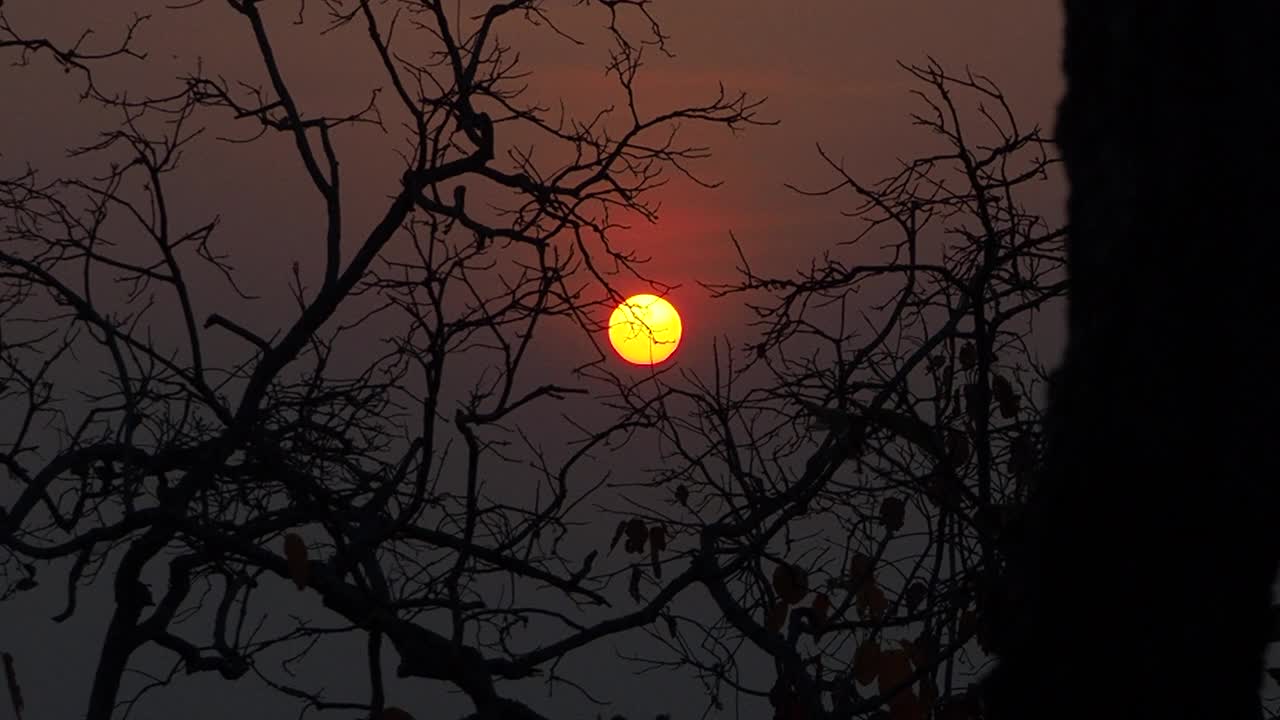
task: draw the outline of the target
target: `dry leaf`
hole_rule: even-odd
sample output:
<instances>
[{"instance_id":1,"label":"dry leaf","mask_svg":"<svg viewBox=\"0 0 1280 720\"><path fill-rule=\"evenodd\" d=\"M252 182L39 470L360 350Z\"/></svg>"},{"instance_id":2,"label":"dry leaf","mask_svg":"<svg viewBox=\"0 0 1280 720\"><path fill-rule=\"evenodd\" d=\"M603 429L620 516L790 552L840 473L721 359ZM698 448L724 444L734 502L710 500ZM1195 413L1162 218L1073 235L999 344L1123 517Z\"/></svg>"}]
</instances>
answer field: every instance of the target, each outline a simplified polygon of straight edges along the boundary
<instances>
[{"instance_id":1,"label":"dry leaf","mask_svg":"<svg viewBox=\"0 0 1280 720\"><path fill-rule=\"evenodd\" d=\"M682 505L686 505L689 498L689 491L687 487L682 484L675 489L675 500Z\"/></svg>"},{"instance_id":2,"label":"dry leaf","mask_svg":"<svg viewBox=\"0 0 1280 720\"><path fill-rule=\"evenodd\" d=\"M638 517L627 521L626 528L627 542L624 548L627 552L642 553L644 549L645 542L648 537L648 531L643 522Z\"/></svg>"},{"instance_id":3,"label":"dry leaf","mask_svg":"<svg viewBox=\"0 0 1280 720\"><path fill-rule=\"evenodd\" d=\"M658 551L666 550L666 542L665 531L662 526L655 525L649 529L649 536L651 547Z\"/></svg>"},{"instance_id":4,"label":"dry leaf","mask_svg":"<svg viewBox=\"0 0 1280 720\"><path fill-rule=\"evenodd\" d=\"M851 559L850 564L850 579L855 582L865 580L873 580L872 576L872 572L874 565L874 560L870 557L862 553L855 553Z\"/></svg>"},{"instance_id":5,"label":"dry leaf","mask_svg":"<svg viewBox=\"0 0 1280 720\"><path fill-rule=\"evenodd\" d=\"M300 536L295 533L287 533L284 539L284 550L288 566L289 575L299 590L303 590L307 587L309 572L309 564L307 547Z\"/></svg>"},{"instance_id":6,"label":"dry leaf","mask_svg":"<svg viewBox=\"0 0 1280 720\"><path fill-rule=\"evenodd\" d=\"M13 657L10 653L6 652L2 654L7 684L16 719L21 720L24 703L20 687L17 680L16 673Z\"/></svg>"},{"instance_id":7,"label":"dry leaf","mask_svg":"<svg viewBox=\"0 0 1280 720\"><path fill-rule=\"evenodd\" d=\"M882 589L872 581L860 588L856 597L856 606L860 615L865 618L872 619L880 619L888 608L888 600Z\"/></svg>"},{"instance_id":8,"label":"dry leaf","mask_svg":"<svg viewBox=\"0 0 1280 720\"><path fill-rule=\"evenodd\" d=\"M926 598L928 593L928 589L923 583L916 581L908 585L903 594L903 601L908 611L914 611Z\"/></svg>"},{"instance_id":9,"label":"dry leaf","mask_svg":"<svg viewBox=\"0 0 1280 720\"><path fill-rule=\"evenodd\" d=\"M653 526L650 530L650 554L651 566L657 579L662 579L662 574L659 555L660 551L665 548L665 536L663 528L659 526Z\"/></svg>"},{"instance_id":10,"label":"dry leaf","mask_svg":"<svg viewBox=\"0 0 1280 720\"><path fill-rule=\"evenodd\" d=\"M629 583L629 591L634 601L639 603L643 600L640 594L640 582L642 574L640 567L636 566L632 570Z\"/></svg>"},{"instance_id":11,"label":"dry leaf","mask_svg":"<svg viewBox=\"0 0 1280 720\"><path fill-rule=\"evenodd\" d=\"M962 346L959 353L959 361L963 369L971 369L976 363L976 350L971 342L965 342Z\"/></svg>"},{"instance_id":12,"label":"dry leaf","mask_svg":"<svg viewBox=\"0 0 1280 720\"><path fill-rule=\"evenodd\" d=\"M806 570L784 563L782 563L775 567L773 575L773 586L775 590L784 601L791 604L799 603L808 594L808 576Z\"/></svg>"},{"instance_id":13,"label":"dry leaf","mask_svg":"<svg viewBox=\"0 0 1280 720\"><path fill-rule=\"evenodd\" d=\"M622 537L626 530L627 525L626 521L619 521L613 537L609 546L610 552L615 548L618 542Z\"/></svg>"},{"instance_id":14,"label":"dry leaf","mask_svg":"<svg viewBox=\"0 0 1280 720\"><path fill-rule=\"evenodd\" d=\"M814 599L812 605L818 625L820 625L826 622L831 605L831 602L828 595L824 593L818 593Z\"/></svg>"},{"instance_id":15,"label":"dry leaf","mask_svg":"<svg viewBox=\"0 0 1280 720\"><path fill-rule=\"evenodd\" d=\"M994 374L991 379L991 388L993 396L1000 402L1012 401L1015 396L1011 383L1007 378L998 374Z\"/></svg>"},{"instance_id":16,"label":"dry leaf","mask_svg":"<svg viewBox=\"0 0 1280 720\"><path fill-rule=\"evenodd\" d=\"M778 564L775 568L772 577L772 585L776 593L783 595L791 590L792 578L789 568L786 564Z\"/></svg>"},{"instance_id":17,"label":"dry leaf","mask_svg":"<svg viewBox=\"0 0 1280 720\"><path fill-rule=\"evenodd\" d=\"M1031 435L1023 434L1016 437L1010 445L1007 469L1011 475L1021 476L1033 469L1035 462L1035 449Z\"/></svg>"},{"instance_id":18,"label":"dry leaf","mask_svg":"<svg viewBox=\"0 0 1280 720\"><path fill-rule=\"evenodd\" d=\"M879 690L882 695L886 694L905 682L910 678L912 671L907 651L901 650L885 650L880 653L878 666L879 670Z\"/></svg>"},{"instance_id":19,"label":"dry leaf","mask_svg":"<svg viewBox=\"0 0 1280 720\"><path fill-rule=\"evenodd\" d=\"M889 720L924 720L927 716L927 706L909 690L905 690L894 697L889 703Z\"/></svg>"},{"instance_id":20,"label":"dry leaf","mask_svg":"<svg viewBox=\"0 0 1280 720\"><path fill-rule=\"evenodd\" d=\"M999 401L999 406L1001 417L1005 419L1011 419L1016 417L1020 408L1020 398L1014 396L1007 399L1003 399Z\"/></svg>"},{"instance_id":21,"label":"dry leaf","mask_svg":"<svg viewBox=\"0 0 1280 720\"><path fill-rule=\"evenodd\" d=\"M893 496L883 498L880 509L880 518L882 523L891 531L895 532L899 530L903 527L905 520L905 502L902 498Z\"/></svg>"},{"instance_id":22,"label":"dry leaf","mask_svg":"<svg viewBox=\"0 0 1280 720\"><path fill-rule=\"evenodd\" d=\"M881 649L875 640L867 639L856 649L852 669L855 680L862 685L870 685L879 675L879 665L881 654Z\"/></svg>"}]
</instances>

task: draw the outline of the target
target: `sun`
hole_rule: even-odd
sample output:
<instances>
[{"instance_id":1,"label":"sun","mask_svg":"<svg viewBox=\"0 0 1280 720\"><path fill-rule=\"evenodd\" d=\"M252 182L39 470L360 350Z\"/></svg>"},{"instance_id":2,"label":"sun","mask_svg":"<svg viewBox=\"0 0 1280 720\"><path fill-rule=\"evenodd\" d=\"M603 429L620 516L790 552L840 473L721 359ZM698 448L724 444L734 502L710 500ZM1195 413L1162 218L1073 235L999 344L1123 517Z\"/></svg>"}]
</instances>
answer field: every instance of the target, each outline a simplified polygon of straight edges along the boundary
<instances>
[{"instance_id":1,"label":"sun","mask_svg":"<svg viewBox=\"0 0 1280 720\"><path fill-rule=\"evenodd\" d=\"M639 365L655 365L668 359L676 351L682 336L682 323L679 314L669 301L651 294L638 294L628 298L614 310L610 318L608 331L610 341L618 355L628 362Z\"/></svg>"}]
</instances>

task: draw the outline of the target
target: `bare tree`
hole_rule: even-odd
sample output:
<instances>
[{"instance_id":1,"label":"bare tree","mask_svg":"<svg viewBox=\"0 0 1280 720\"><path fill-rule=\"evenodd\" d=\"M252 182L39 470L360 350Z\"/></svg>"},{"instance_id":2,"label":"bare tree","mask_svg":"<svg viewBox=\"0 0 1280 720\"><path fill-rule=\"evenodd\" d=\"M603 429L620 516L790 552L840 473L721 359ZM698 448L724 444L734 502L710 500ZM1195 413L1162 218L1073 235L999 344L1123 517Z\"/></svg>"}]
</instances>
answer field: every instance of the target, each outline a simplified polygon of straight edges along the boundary
<instances>
[{"instance_id":1,"label":"bare tree","mask_svg":"<svg viewBox=\"0 0 1280 720\"><path fill-rule=\"evenodd\" d=\"M1045 340L1035 332L1042 311L1062 309L1065 229L1048 224L1024 199L1032 185L1046 181L1056 160L1039 128L1021 126L997 85L979 74L950 74L933 62L904 68L917 84L922 109L913 122L938 140L938 151L903 163L898 173L872 185L859 180L820 146L834 179L832 185L802 194L851 198L852 236L792 276L755 270L740 247L740 280L707 286L720 297L744 299L755 312L758 340L721 349L713 377L659 373L639 388L618 377L613 402L624 412L649 418L666 452L650 483L627 489L619 533L633 535L635 586L657 598L674 596L683 585L700 584L714 603L711 613L677 599L664 613L667 628L652 633L666 648L637 659L653 667L689 667L705 682L713 708L728 694L769 698L779 718L976 717L980 708L970 688L993 646L991 589L1002 576L1006 550L1041 454ZM646 569L644 527L660 543Z\"/></svg>"},{"instance_id":2,"label":"bare tree","mask_svg":"<svg viewBox=\"0 0 1280 720\"><path fill-rule=\"evenodd\" d=\"M87 38L70 48L27 33L0 14L0 48L26 63L55 62L82 75L86 97L120 120L72 156L101 168L92 175L50 178L34 167L0 180L0 397L6 419L0 457L5 472L0 533L7 594L32 588L40 567L66 568L66 605L54 621L74 615L82 586L109 583L114 601L86 711L91 720L127 715L146 691L171 684L180 670L238 678L251 674L308 708L387 718L403 716L385 694L384 643L395 649L398 677L435 680L466 692L478 717L538 717L535 711L498 693L497 682L549 674L568 652L651 621L652 610L608 610L607 575L593 571L593 554L567 552L561 544L594 484L578 471L594 449L615 441L645 419L637 412L583 432L574 454L556 461L524 439L537 410L582 388L527 380L531 343L547 324L568 320L594 337L597 305L615 298L609 275L633 267L633 257L608 239L620 221L655 217L648 197L672 171L689 176L708 149L680 142L677 125L700 122L735 129L758 123L756 101L721 90L699 105L646 113L633 84L644 54L665 52L665 38L646 0L584 0L554 11L538 0L497 1L470 18L449 2L338 0L298 8L296 22L358 28L383 74L368 103L336 116L315 111L296 94L274 38L289 18L258 0L228 0L220 10L237 15L267 81L260 87L198 68L162 92L108 86L96 69L140 57L138 18L114 49L90 50ZM284 328L265 327L248 302L214 310L198 302L214 278L242 297L230 251L220 250L219 218L179 216L170 189L185 149L206 141L207 122L242 128L236 140L291 146L323 211L323 239L303 252L324 259L314 277L295 264L289 283L296 306ZM626 104L580 119L523 100L521 60L499 37L500 28L540 29L573 40L560 18L590 12L605 23L613 45L609 67ZM342 165L344 132L359 125L380 127L402 141L398 188L369 227L350 233ZM332 698L274 665L333 637L363 636L370 695ZM273 614L265 597L286 579L319 598L331 615L322 623ZM517 504L486 492L486 481L512 464L534 469L539 485ZM124 688L121 678L141 651L167 650L175 663L148 685ZM510 139L519 132L537 137L538 157ZM367 329L394 328L371 347Z\"/></svg>"}]
</instances>

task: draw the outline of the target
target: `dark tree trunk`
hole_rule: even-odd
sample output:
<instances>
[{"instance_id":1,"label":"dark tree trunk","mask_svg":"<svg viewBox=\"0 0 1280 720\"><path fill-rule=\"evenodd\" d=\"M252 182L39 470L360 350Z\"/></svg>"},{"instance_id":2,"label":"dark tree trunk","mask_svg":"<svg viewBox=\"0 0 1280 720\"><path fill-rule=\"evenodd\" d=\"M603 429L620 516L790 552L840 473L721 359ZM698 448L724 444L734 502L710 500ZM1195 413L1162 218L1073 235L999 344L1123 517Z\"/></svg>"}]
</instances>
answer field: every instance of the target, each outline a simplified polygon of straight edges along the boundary
<instances>
[{"instance_id":1,"label":"dark tree trunk","mask_svg":"<svg viewBox=\"0 0 1280 720\"><path fill-rule=\"evenodd\" d=\"M1277 142L1277 61L1267 46L1276 39L1280 6L1275 0L1194 2L1183 0L1066 0L1066 95L1060 107L1058 133L1071 188L1069 266L1071 277L1069 343L1051 401L1048 456L996 626L1000 662L984 686L989 718L1257 718L1272 585L1280 552L1277 413L1277 297L1280 269L1276 262Z\"/></svg>"}]
</instances>

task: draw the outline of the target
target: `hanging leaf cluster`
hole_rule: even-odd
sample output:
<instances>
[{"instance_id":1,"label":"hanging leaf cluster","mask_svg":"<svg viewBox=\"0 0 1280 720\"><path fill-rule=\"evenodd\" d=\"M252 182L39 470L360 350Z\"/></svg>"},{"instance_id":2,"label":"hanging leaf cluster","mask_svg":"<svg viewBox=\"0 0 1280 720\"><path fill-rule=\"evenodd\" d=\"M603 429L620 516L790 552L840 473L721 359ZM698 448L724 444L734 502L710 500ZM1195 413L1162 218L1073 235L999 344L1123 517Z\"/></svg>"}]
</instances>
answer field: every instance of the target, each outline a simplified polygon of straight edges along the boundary
<instances>
[{"instance_id":1,"label":"hanging leaf cluster","mask_svg":"<svg viewBox=\"0 0 1280 720\"><path fill-rule=\"evenodd\" d=\"M24 707L24 702L21 689L18 683L13 657L10 653L6 652L2 655L7 685L15 718L21 720Z\"/></svg>"},{"instance_id":2,"label":"hanging leaf cluster","mask_svg":"<svg viewBox=\"0 0 1280 720\"><path fill-rule=\"evenodd\" d=\"M880 520L890 531L895 532L901 530L904 525L905 521L906 504L903 498L895 496L887 496L882 501L880 508Z\"/></svg>"},{"instance_id":3,"label":"hanging leaf cluster","mask_svg":"<svg viewBox=\"0 0 1280 720\"><path fill-rule=\"evenodd\" d=\"M889 603L886 594L878 584L874 574L874 559L864 554L856 552L850 560L849 578L855 593L855 606L860 616L864 618L877 620L883 617L888 609Z\"/></svg>"},{"instance_id":4,"label":"hanging leaf cluster","mask_svg":"<svg viewBox=\"0 0 1280 720\"><path fill-rule=\"evenodd\" d=\"M1002 375L996 374L992 377L991 384L992 394L999 407L1001 417L1008 419L1016 417L1020 408L1020 397L1016 394L1010 381Z\"/></svg>"},{"instance_id":5,"label":"hanging leaf cluster","mask_svg":"<svg viewBox=\"0 0 1280 720\"><path fill-rule=\"evenodd\" d=\"M628 553L643 553L645 543L649 536L649 530L641 519L633 518L628 520L620 521L608 549L612 552L619 541L625 535L624 551Z\"/></svg>"},{"instance_id":6,"label":"hanging leaf cluster","mask_svg":"<svg viewBox=\"0 0 1280 720\"><path fill-rule=\"evenodd\" d=\"M936 683L926 669L933 666L938 650L936 639L923 634L914 641L900 641L897 649L884 649L875 637L867 638L855 650L852 672L855 682L866 687L878 682L878 692L887 699L889 720L925 720L931 707L938 703L939 693ZM917 671L926 671L912 684L911 679Z\"/></svg>"},{"instance_id":7,"label":"hanging leaf cluster","mask_svg":"<svg viewBox=\"0 0 1280 720\"><path fill-rule=\"evenodd\" d=\"M621 539L625 536L624 551L628 553L640 554L644 552L646 543L648 542L651 566L656 576L659 580L662 576L660 560L660 553L667 548L667 538L665 528L659 525L646 526L643 520L635 518L619 522L609 547L610 553L614 550Z\"/></svg>"},{"instance_id":8,"label":"hanging leaf cluster","mask_svg":"<svg viewBox=\"0 0 1280 720\"><path fill-rule=\"evenodd\" d=\"M768 610L764 627L771 633L780 633L785 624L790 613L790 606L800 604L810 592L808 573L802 568L786 563L779 563L774 569L772 577L772 586L780 600ZM825 622L831 606L829 597L823 593L817 593L810 608L806 610L812 619L814 626L818 626Z\"/></svg>"}]
</instances>

